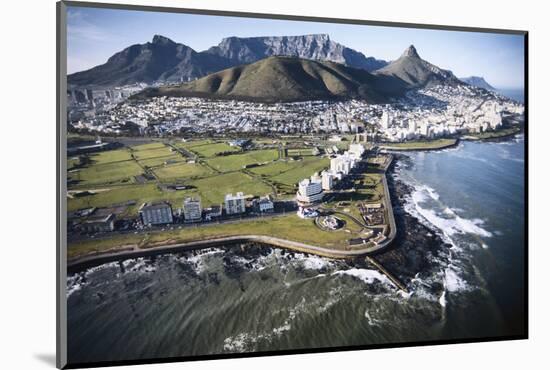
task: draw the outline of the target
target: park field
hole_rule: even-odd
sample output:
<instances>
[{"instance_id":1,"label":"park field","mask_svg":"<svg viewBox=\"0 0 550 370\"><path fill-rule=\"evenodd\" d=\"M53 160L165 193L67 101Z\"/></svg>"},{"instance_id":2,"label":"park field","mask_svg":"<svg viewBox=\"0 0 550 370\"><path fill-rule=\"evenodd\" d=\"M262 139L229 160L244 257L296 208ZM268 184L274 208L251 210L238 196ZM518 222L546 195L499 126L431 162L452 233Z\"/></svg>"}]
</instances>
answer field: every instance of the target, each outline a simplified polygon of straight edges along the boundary
<instances>
[{"instance_id":1,"label":"park field","mask_svg":"<svg viewBox=\"0 0 550 370\"><path fill-rule=\"evenodd\" d=\"M351 232L345 227L336 231L323 231L316 226L313 220L301 219L292 214L265 219L243 220L237 223L211 224L207 225L139 234L116 235L110 238L86 241L70 244L68 248L68 257L73 258L87 254L100 252L127 245L136 245L144 249L156 246L174 244L199 240L205 240L227 236L244 235L250 234L275 237L340 250L346 249ZM354 232L360 229L356 226L351 226Z\"/></svg>"},{"instance_id":2,"label":"park field","mask_svg":"<svg viewBox=\"0 0 550 370\"><path fill-rule=\"evenodd\" d=\"M98 188L100 191L92 195L70 198L68 200L68 210L72 211L84 208L95 207L104 207L123 204L132 203L128 211L128 216L136 216L140 205L145 202L152 202L166 200L173 204L173 208L180 208L183 200L186 196L200 196L204 207L222 203L226 194L241 191L246 194L263 195L273 192L271 188L246 174L239 172L234 172L186 181L191 188L187 190L172 191L164 190L155 183L138 184Z\"/></svg>"},{"instance_id":3,"label":"park field","mask_svg":"<svg viewBox=\"0 0 550 370\"><path fill-rule=\"evenodd\" d=\"M248 151L244 153L225 156L213 157L206 160L206 163L213 168L221 172L227 172L239 170L248 165L267 162L275 160L278 158L278 151L276 150L266 149L268 150L258 150Z\"/></svg>"},{"instance_id":4,"label":"park field","mask_svg":"<svg viewBox=\"0 0 550 370\"><path fill-rule=\"evenodd\" d=\"M503 138L517 134L522 131L521 127L514 126L516 127L511 127L503 129L496 131L491 131L480 133L469 134L463 137L466 139L473 140L489 140Z\"/></svg>"},{"instance_id":5,"label":"park field","mask_svg":"<svg viewBox=\"0 0 550 370\"><path fill-rule=\"evenodd\" d=\"M134 183L134 177L143 173L143 169L133 160L126 160L128 161L113 162L89 165L70 172L68 176L70 180L75 182L80 187L96 185L102 184L106 185L130 183Z\"/></svg>"},{"instance_id":6,"label":"park field","mask_svg":"<svg viewBox=\"0 0 550 370\"><path fill-rule=\"evenodd\" d=\"M411 150L435 150L447 148L456 145L458 139L437 139L435 140L429 140L411 141L400 143L383 143L379 144L380 148L391 150L404 150L402 151Z\"/></svg>"},{"instance_id":7,"label":"park field","mask_svg":"<svg viewBox=\"0 0 550 370\"><path fill-rule=\"evenodd\" d=\"M205 167L200 164L194 164L190 163L180 162L181 163L172 164L158 167L153 170L157 177L161 181L166 181L183 180L212 174L211 170Z\"/></svg>"},{"instance_id":8,"label":"park field","mask_svg":"<svg viewBox=\"0 0 550 370\"><path fill-rule=\"evenodd\" d=\"M138 162L141 166L146 167L153 168L161 166L168 165L176 163L183 162L184 160L181 155L175 153L170 155L161 157L151 158L140 160L138 160Z\"/></svg>"},{"instance_id":9,"label":"park field","mask_svg":"<svg viewBox=\"0 0 550 370\"><path fill-rule=\"evenodd\" d=\"M92 163L99 165L116 162L131 160L131 155L129 150L125 149L116 149L118 150L113 150L102 152L96 153L89 155L89 158Z\"/></svg>"},{"instance_id":10,"label":"park field","mask_svg":"<svg viewBox=\"0 0 550 370\"><path fill-rule=\"evenodd\" d=\"M226 143L215 143L205 143L201 145L196 145L186 148L193 152L201 157L206 157L204 158L215 156L219 153L228 152L239 152L240 150L239 148L230 146Z\"/></svg>"}]
</instances>

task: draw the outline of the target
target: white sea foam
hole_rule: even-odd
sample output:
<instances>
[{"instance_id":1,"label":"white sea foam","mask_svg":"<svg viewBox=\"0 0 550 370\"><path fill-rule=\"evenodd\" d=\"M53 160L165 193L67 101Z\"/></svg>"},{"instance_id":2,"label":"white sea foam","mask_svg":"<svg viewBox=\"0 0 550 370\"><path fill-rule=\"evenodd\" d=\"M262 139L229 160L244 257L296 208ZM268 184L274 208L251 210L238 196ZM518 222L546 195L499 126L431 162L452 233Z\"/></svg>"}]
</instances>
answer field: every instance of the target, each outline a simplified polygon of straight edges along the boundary
<instances>
[{"instance_id":1,"label":"white sea foam","mask_svg":"<svg viewBox=\"0 0 550 370\"><path fill-rule=\"evenodd\" d=\"M352 276L359 279L368 284L372 284L376 281L395 287L395 286L387 277L387 276L375 270L355 268L353 268L346 270L341 270L333 272L332 275L347 275Z\"/></svg>"},{"instance_id":2,"label":"white sea foam","mask_svg":"<svg viewBox=\"0 0 550 370\"><path fill-rule=\"evenodd\" d=\"M444 286L446 291L451 292L455 292L469 289L467 283L458 275L457 268L452 265L448 265L450 266L445 269L444 276Z\"/></svg>"},{"instance_id":3,"label":"white sea foam","mask_svg":"<svg viewBox=\"0 0 550 370\"><path fill-rule=\"evenodd\" d=\"M428 197L436 201L440 199L439 194L431 188L424 185L416 186L411 196L412 204L405 206L405 210L414 216L420 215L432 225L443 232L447 236L449 237L455 234L464 234L468 233L478 235L484 237L491 237L492 233L482 228L484 221L480 219L467 219L460 216L451 208L445 207L441 213L437 211L423 206Z\"/></svg>"},{"instance_id":4,"label":"white sea foam","mask_svg":"<svg viewBox=\"0 0 550 370\"><path fill-rule=\"evenodd\" d=\"M366 310L364 314L365 318L367 318L369 326L378 326L380 325L379 320L372 318L368 310Z\"/></svg>"},{"instance_id":5,"label":"white sea foam","mask_svg":"<svg viewBox=\"0 0 550 370\"><path fill-rule=\"evenodd\" d=\"M178 258L178 262L186 264L192 264L194 267L197 274L201 273L205 270L207 262L206 262L209 257L215 255L223 253L223 250L211 248L212 249L207 249L198 251L193 255L185 255Z\"/></svg>"},{"instance_id":6,"label":"white sea foam","mask_svg":"<svg viewBox=\"0 0 550 370\"><path fill-rule=\"evenodd\" d=\"M66 297L67 299L74 293L82 289L85 285L83 277L84 274L80 273L81 274L75 274L67 277L67 282Z\"/></svg>"},{"instance_id":7,"label":"white sea foam","mask_svg":"<svg viewBox=\"0 0 550 370\"><path fill-rule=\"evenodd\" d=\"M111 268L118 267L118 262L111 262L109 263L108 263L97 266L92 267L87 269L84 273L87 276L96 272Z\"/></svg>"},{"instance_id":8,"label":"white sea foam","mask_svg":"<svg viewBox=\"0 0 550 370\"><path fill-rule=\"evenodd\" d=\"M312 270L319 270L323 268L327 267L332 263L327 259L322 257L310 255L308 256L303 256L302 261L304 268Z\"/></svg>"},{"instance_id":9,"label":"white sea foam","mask_svg":"<svg viewBox=\"0 0 550 370\"><path fill-rule=\"evenodd\" d=\"M256 334L250 333L241 333L235 336L232 336L224 339L224 343L223 350L230 352L242 352L254 350L254 345L260 340L264 340L271 341L276 338L279 337L292 328L292 321L306 308L306 301L304 297L298 304L289 311L289 315L280 326L274 328L269 331L261 332Z\"/></svg>"},{"instance_id":10,"label":"white sea foam","mask_svg":"<svg viewBox=\"0 0 550 370\"><path fill-rule=\"evenodd\" d=\"M443 290L441 295L438 301L439 303L442 307L446 307L446 292L447 291Z\"/></svg>"}]
</instances>

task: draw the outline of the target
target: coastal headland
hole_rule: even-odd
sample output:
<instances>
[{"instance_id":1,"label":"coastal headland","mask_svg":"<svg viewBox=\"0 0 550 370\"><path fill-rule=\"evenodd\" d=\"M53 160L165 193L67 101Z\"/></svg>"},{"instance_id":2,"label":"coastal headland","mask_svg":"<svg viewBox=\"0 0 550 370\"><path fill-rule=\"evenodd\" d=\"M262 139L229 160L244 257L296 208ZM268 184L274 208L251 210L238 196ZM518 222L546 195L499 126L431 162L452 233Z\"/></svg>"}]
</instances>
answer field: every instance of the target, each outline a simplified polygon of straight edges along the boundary
<instances>
[{"instance_id":1,"label":"coastal headland","mask_svg":"<svg viewBox=\"0 0 550 370\"><path fill-rule=\"evenodd\" d=\"M366 159L359 170L351 176L349 181L356 191L336 190L327 194L327 200L317 209L321 215L335 215L345 225L341 229L333 231L325 231L319 228L314 219L302 219L296 216L295 212L285 212L250 218L243 218L217 222L189 225L182 225L178 228L149 230L137 233L113 233L71 242L68 247L68 268L75 269L120 259L229 245L244 244L253 242L331 258L353 258L377 252L390 245L396 234L395 221L386 176L386 172L394 159L390 154ZM383 210L383 224L368 224L363 217L360 207L364 206L366 201L375 204ZM372 235L373 231L378 231L382 235L377 242L369 241L367 236ZM360 241L352 243L351 239Z\"/></svg>"}]
</instances>

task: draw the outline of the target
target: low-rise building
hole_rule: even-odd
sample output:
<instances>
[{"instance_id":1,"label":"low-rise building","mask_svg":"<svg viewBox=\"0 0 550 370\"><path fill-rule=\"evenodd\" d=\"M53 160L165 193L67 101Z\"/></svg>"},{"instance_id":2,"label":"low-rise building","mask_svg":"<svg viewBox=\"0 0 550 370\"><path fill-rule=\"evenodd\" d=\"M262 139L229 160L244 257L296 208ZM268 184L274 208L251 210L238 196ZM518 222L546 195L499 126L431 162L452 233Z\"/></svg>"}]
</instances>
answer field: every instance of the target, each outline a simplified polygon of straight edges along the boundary
<instances>
[{"instance_id":1,"label":"low-rise building","mask_svg":"<svg viewBox=\"0 0 550 370\"><path fill-rule=\"evenodd\" d=\"M144 203L140 208L139 213L141 220L144 225L153 225L166 224L173 223L173 218L172 209L170 204L166 202L161 202L159 203Z\"/></svg>"},{"instance_id":2,"label":"low-rise building","mask_svg":"<svg viewBox=\"0 0 550 370\"><path fill-rule=\"evenodd\" d=\"M215 205L208 208L204 209L204 218L206 221L210 221L214 219L218 218L222 216L222 206L221 204L219 205Z\"/></svg>"},{"instance_id":3,"label":"low-rise building","mask_svg":"<svg viewBox=\"0 0 550 370\"><path fill-rule=\"evenodd\" d=\"M191 222L200 221L202 218L202 209L201 202L200 198L186 197L183 202L183 208L184 220L187 222Z\"/></svg>"},{"instance_id":4,"label":"low-rise building","mask_svg":"<svg viewBox=\"0 0 550 370\"><path fill-rule=\"evenodd\" d=\"M90 217L81 223L76 226L77 229L83 232L106 232L114 230L114 224L115 216L113 213L103 216L94 217Z\"/></svg>"},{"instance_id":5,"label":"low-rise building","mask_svg":"<svg viewBox=\"0 0 550 370\"><path fill-rule=\"evenodd\" d=\"M246 203L244 194L241 192L239 192L235 195L231 194L226 194L225 199L225 206L226 214L230 215L244 213L246 210Z\"/></svg>"},{"instance_id":6,"label":"low-rise building","mask_svg":"<svg viewBox=\"0 0 550 370\"><path fill-rule=\"evenodd\" d=\"M273 212L274 210L274 204L272 200L271 200L269 196L266 196L259 199L255 199L254 202L254 208L256 212L264 213L269 212Z\"/></svg>"}]
</instances>

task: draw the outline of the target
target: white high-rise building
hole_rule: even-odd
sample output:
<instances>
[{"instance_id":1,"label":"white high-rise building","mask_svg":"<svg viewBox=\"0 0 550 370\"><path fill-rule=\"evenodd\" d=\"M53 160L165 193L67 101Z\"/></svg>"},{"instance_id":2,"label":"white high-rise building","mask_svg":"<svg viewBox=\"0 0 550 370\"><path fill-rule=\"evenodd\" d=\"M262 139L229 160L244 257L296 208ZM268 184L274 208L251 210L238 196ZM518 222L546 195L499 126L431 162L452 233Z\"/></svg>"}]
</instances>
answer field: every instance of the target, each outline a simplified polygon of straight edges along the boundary
<instances>
[{"instance_id":1,"label":"white high-rise building","mask_svg":"<svg viewBox=\"0 0 550 370\"><path fill-rule=\"evenodd\" d=\"M321 175L322 179L322 189L325 190L330 190L333 188L334 182L334 176L331 172L327 171L323 171Z\"/></svg>"},{"instance_id":2,"label":"white high-rise building","mask_svg":"<svg viewBox=\"0 0 550 370\"><path fill-rule=\"evenodd\" d=\"M331 159L331 171L337 173L335 172L340 172L345 175L349 174L351 170L356 164L356 160L354 156L350 155L349 151L343 154Z\"/></svg>"},{"instance_id":3,"label":"white high-rise building","mask_svg":"<svg viewBox=\"0 0 550 370\"><path fill-rule=\"evenodd\" d=\"M381 125L384 130L388 130L391 125L391 122L392 120L388 112L386 111L384 111L381 118Z\"/></svg>"},{"instance_id":4,"label":"white high-rise building","mask_svg":"<svg viewBox=\"0 0 550 370\"><path fill-rule=\"evenodd\" d=\"M429 124L426 122L422 122L420 126L420 134L426 137L428 137L430 132L429 128Z\"/></svg>"},{"instance_id":5,"label":"white high-rise building","mask_svg":"<svg viewBox=\"0 0 550 370\"><path fill-rule=\"evenodd\" d=\"M225 206L226 214L230 215L235 214L244 213L246 210L246 204L244 195L242 192L238 192L234 197L233 194L226 194L225 199Z\"/></svg>"},{"instance_id":6,"label":"white high-rise building","mask_svg":"<svg viewBox=\"0 0 550 370\"><path fill-rule=\"evenodd\" d=\"M357 143L353 144L350 144L348 151L351 154L357 159L363 158L362 157L365 151L364 145Z\"/></svg>"},{"instance_id":7,"label":"white high-rise building","mask_svg":"<svg viewBox=\"0 0 550 370\"><path fill-rule=\"evenodd\" d=\"M201 200L198 198L194 198L188 197L183 200L183 212L185 221L191 222L193 221L197 221L202 219L202 211Z\"/></svg>"},{"instance_id":8,"label":"white high-rise building","mask_svg":"<svg viewBox=\"0 0 550 370\"><path fill-rule=\"evenodd\" d=\"M408 131L411 133L415 133L417 129L417 125L416 121L411 119L408 124Z\"/></svg>"},{"instance_id":9,"label":"white high-rise building","mask_svg":"<svg viewBox=\"0 0 550 370\"><path fill-rule=\"evenodd\" d=\"M296 195L296 199L299 203L304 204L310 204L315 203L321 201L324 195L321 181L317 179L305 179L299 182L299 187L298 191Z\"/></svg>"}]
</instances>

